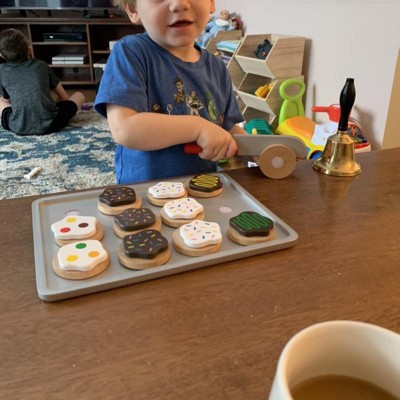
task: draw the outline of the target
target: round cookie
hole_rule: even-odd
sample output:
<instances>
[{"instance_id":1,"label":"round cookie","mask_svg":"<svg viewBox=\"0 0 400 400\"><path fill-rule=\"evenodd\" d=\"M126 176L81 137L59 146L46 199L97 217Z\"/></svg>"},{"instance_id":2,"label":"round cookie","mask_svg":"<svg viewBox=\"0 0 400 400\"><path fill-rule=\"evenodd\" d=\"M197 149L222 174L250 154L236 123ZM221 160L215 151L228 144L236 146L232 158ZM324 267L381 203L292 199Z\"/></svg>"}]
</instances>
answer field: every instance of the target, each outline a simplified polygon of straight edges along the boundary
<instances>
[{"instance_id":1,"label":"round cookie","mask_svg":"<svg viewBox=\"0 0 400 400\"><path fill-rule=\"evenodd\" d=\"M105 270L109 265L110 261L108 253L102 245L100 241L96 240L83 240L62 246L54 257L52 263L54 272L59 276L66 279L76 280L87 279L96 276Z\"/></svg>"},{"instance_id":2,"label":"round cookie","mask_svg":"<svg viewBox=\"0 0 400 400\"><path fill-rule=\"evenodd\" d=\"M185 224L194 219L203 220L205 215L204 211L204 207L196 200L192 198L182 198L180 199L172 200L166 203L160 211L161 218L163 223L169 226L177 228L184 224Z\"/></svg>"},{"instance_id":3,"label":"round cookie","mask_svg":"<svg viewBox=\"0 0 400 400\"><path fill-rule=\"evenodd\" d=\"M85 240L101 240L104 235L104 227L95 217L87 216L74 215L72 216L67 216L51 225L51 230L53 231L56 243L61 246L78 241Z\"/></svg>"},{"instance_id":4,"label":"round cookie","mask_svg":"<svg viewBox=\"0 0 400 400\"><path fill-rule=\"evenodd\" d=\"M150 209L142 207L144 208L129 208L114 217L114 230L115 234L121 238L125 236L133 233L138 232L144 229L151 229L160 230L162 225L160 216L155 216L153 212Z\"/></svg>"},{"instance_id":5,"label":"round cookie","mask_svg":"<svg viewBox=\"0 0 400 400\"><path fill-rule=\"evenodd\" d=\"M182 198L187 196L187 192L182 182L168 182L164 181L156 184L148 188L147 194L147 198L150 203L157 206L162 207L166 203L172 199L177 199Z\"/></svg>"},{"instance_id":6,"label":"round cookie","mask_svg":"<svg viewBox=\"0 0 400 400\"><path fill-rule=\"evenodd\" d=\"M222 242L222 237L219 224L214 222L210 222L198 220L183 225L174 231L172 237L175 250L185 255L195 257L215 253L221 248Z\"/></svg>"},{"instance_id":7,"label":"round cookie","mask_svg":"<svg viewBox=\"0 0 400 400\"><path fill-rule=\"evenodd\" d=\"M227 233L228 237L233 241L241 245L249 245L257 243L260 243L272 240L276 237L276 232L274 226L274 222L269 218L253 211L245 211L234 217L230 218Z\"/></svg>"},{"instance_id":8,"label":"round cookie","mask_svg":"<svg viewBox=\"0 0 400 400\"><path fill-rule=\"evenodd\" d=\"M106 189L99 195L98 204L98 210L103 213L109 215L116 215L120 213L127 208L137 208L141 207L142 203L141 198L136 196L136 193L134 189L126 186L117 187Z\"/></svg>"},{"instance_id":9,"label":"round cookie","mask_svg":"<svg viewBox=\"0 0 400 400\"><path fill-rule=\"evenodd\" d=\"M190 179L188 188L188 192L191 196L204 198L213 197L217 196L221 194L223 190L223 186L219 176L206 174L199 174Z\"/></svg>"},{"instance_id":10,"label":"round cookie","mask_svg":"<svg viewBox=\"0 0 400 400\"><path fill-rule=\"evenodd\" d=\"M140 270L158 266L165 264L171 258L171 251L168 241L159 231L152 229L147 229L136 233L125 236L118 249L118 257L121 264L130 269Z\"/></svg>"}]
</instances>

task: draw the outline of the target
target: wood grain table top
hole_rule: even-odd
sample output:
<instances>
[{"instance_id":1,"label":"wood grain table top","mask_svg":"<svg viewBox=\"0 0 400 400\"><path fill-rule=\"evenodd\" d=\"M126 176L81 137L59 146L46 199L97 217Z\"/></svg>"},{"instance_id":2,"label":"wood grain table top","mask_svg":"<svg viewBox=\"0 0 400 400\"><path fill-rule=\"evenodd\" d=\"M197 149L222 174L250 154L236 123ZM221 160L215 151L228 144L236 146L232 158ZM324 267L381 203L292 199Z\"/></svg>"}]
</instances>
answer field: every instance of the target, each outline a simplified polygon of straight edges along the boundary
<instances>
[{"instance_id":1,"label":"wood grain table top","mask_svg":"<svg viewBox=\"0 0 400 400\"><path fill-rule=\"evenodd\" d=\"M293 174L283 180L272 180L264 177L258 168L232 170L227 173L299 234L299 241L292 248L246 258L125 287L52 303L43 302L37 297L33 250L31 204L35 197L0 201L0 361L0 399L167 399L240 399L265 400L268 396L279 356L286 342L298 331L317 322L339 319L348 319L374 323L400 333L400 148L357 154L363 172L353 179L327 176L313 170L310 161L299 161Z\"/></svg>"}]
</instances>

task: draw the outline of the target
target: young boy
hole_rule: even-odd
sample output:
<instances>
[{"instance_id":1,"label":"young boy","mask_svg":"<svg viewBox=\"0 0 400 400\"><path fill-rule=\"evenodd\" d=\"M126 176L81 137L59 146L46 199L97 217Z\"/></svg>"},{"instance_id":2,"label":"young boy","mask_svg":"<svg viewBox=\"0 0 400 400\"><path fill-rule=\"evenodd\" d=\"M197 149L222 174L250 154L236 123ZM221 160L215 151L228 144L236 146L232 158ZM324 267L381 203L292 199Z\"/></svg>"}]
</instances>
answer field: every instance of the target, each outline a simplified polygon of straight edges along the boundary
<instances>
[{"instance_id":1,"label":"young boy","mask_svg":"<svg viewBox=\"0 0 400 400\"><path fill-rule=\"evenodd\" d=\"M0 55L6 62L0 65L0 103L1 123L4 129L9 130L19 135L41 135L55 132L65 127L81 106L85 99L84 95L78 91L69 97L57 77L44 61L32 58L32 51L29 41L20 31L11 28L0 32ZM52 98L51 93L54 89L60 100L57 104Z\"/></svg>"},{"instance_id":2,"label":"young boy","mask_svg":"<svg viewBox=\"0 0 400 400\"><path fill-rule=\"evenodd\" d=\"M124 9L133 24L142 24L147 33L126 36L114 46L106 65L95 103L96 110L107 118L113 136L118 145L115 157L117 183L126 184L153 179L158 179L181 175L211 172L216 170L216 162L222 158L235 156L237 147L231 133L245 133L237 124L243 120L236 100L233 94L230 76L222 60L194 45L195 40L203 30L211 14L215 11L214 0L116 0L117 5ZM183 143L196 142L202 150L199 155L185 154Z\"/></svg>"}]
</instances>

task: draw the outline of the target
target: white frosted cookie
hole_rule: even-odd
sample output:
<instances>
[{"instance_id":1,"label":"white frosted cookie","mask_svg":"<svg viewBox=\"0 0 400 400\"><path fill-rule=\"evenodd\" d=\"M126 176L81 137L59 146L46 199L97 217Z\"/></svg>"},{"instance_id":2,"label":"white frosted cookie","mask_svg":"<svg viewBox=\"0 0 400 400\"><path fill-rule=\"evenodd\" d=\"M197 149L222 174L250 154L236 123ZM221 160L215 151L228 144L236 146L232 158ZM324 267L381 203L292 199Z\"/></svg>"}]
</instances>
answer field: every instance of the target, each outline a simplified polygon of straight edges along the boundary
<instances>
[{"instance_id":1,"label":"white frosted cookie","mask_svg":"<svg viewBox=\"0 0 400 400\"><path fill-rule=\"evenodd\" d=\"M74 215L72 216L67 216L51 225L51 229L54 234L56 243L61 246L80 240L86 239L101 240L104 235L104 229L102 225L95 217L87 216Z\"/></svg>"},{"instance_id":2,"label":"white frosted cookie","mask_svg":"<svg viewBox=\"0 0 400 400\"><path fill-rule=\"evenodd\" d=\"M182 199L171 200L166 203L160 211L161 218L164 223L169 226L174 227L178 227L192 220L196 219L203 220L204 218L204 207L196 200L192 198L180 198Z\"/></svg>"},{"instance_id":3,"label":"white frosted cookie","mask_svg":"<svg viewBox=\"0 0 400 400\"><path fill-rule=\"evenodd\" d=\"M215 175L205 174L196 175L190 179L188 187L188 192L190 196L196 197L200 197L204 198L217 196L221 194L223 190L223 186L219 176Z\"/></svg>"},{"instance_id":4,"label":"white frosted cookie","mask_svg":"<svg viewBox=\"0 0 400 400\"><path fill-rule=\"evenodd\" d=\"M273 220L265 216L253 211L245 211L229 219L229 226L227 232L227 236L233 241L244 246L273 240L276 236Z\"/></svg>"},{"instance_id":5,"label":"white frosted cookie","mask_svg":"<svg viewBox=\"0 0 400 400\"><path fill-rule=\"evenodd\" d=\"M116 215L122 212L127 208L137 208L141 207L142 199L138 196L133 188L126 186L117 187L106 189L99 195L98 204L98 210L103 213L109 215Z\"/></svg>"},{"instance_id":6,"label":"white frosted cookie","mask_svg":"<svg viewBox=\"0 0 400 400\"><path fill-rule=\"evenodd\" d=\"M182 182L174 182L162 181L148 188L147 197L150 203L157 206L163 206L164 204L172 199L176 199L184 197L188 194Z\"/></svg>"},{"instance_id":7,"label":"white frosted cookie","mask_svg":"<svg viewBox=\"0 0 400 400\"><path fill-rule=\"evenodd\" d=\"M53 259L53 271L62 278L76 280L89 278L99 274L107 268L109 264L109 255L99 240L84 240L82 241L74 242L61 247Z\"/></svg>"},{"instance_id":8,"label":"white frosted cookie","mask_svg":"<svg viewBox=\"0 0 400 400\"><path fill-rule=\"evenodd\" d=\"M195 220L191 222L183 225L172 234L174 248L179 252L185 255L192 256L200 256L217 252L221 247L222 241L222 237L219 224L214 222L210 222L199 220Z\"/></svg>"}]
</instances>

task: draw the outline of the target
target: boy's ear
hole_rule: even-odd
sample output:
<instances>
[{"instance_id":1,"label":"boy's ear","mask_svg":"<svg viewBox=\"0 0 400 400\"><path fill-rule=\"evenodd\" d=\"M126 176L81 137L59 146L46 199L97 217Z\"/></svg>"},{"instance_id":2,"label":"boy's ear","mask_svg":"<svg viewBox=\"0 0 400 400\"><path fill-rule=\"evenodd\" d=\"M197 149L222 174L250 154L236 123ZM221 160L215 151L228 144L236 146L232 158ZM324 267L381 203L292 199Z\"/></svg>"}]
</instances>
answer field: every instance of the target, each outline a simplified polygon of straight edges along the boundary
<instances>
[{"instance_id":1,"label":"boy's ear","mask_svg":"<svg viewBox=\"0 0 400 400\"><path fill-rule=\"evenodd\" d=\"M130 5L131 4L126 4L125 6L125 10L131 22L136 25L141 25L141 21L139 16L134 6Z\"/></svg>"},{"instance_id":2,"label":"boy's ear","mask_svg":"<svg viewBox=\"0 0 400 400\"><path fill-rule=\"evenodd\" d=\"M215 5L215 0L211 0L210 7L210 14L213 14L215 11L216 10Z\"/></svg>"}]
</instances>

